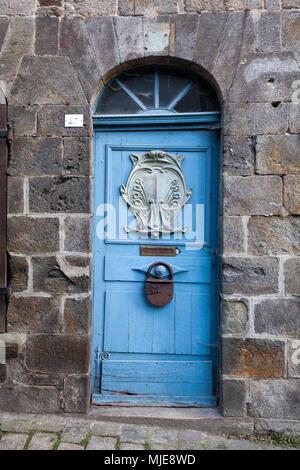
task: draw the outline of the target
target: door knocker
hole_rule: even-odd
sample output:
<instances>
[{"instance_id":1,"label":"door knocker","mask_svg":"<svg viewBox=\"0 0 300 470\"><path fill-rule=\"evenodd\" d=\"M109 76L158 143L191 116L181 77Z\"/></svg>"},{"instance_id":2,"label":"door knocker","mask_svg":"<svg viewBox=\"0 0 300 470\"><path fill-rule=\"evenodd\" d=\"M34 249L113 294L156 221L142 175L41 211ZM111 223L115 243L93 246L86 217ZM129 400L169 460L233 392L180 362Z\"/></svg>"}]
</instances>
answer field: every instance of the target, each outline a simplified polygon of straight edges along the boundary
<instances>
[{"instance_id":1,"label":"door knocker","mask_svg":"<svg viewBox=\"0 0 300 470\"><path fill-rule=\"evenodd\" d=\"M145 284L145 290L146 296L149 302L153 305L159 307L164 306L171 302L173 298L174 282L173 271L171 267L168 263L159 261L151 264L147 272L147 278ZM168 269L169 273L169 279L159 279L159 277L163 277L166 273ZM155 272L156 278L151 278L151 272L155 267Z\"/></svg>"}]
</instances>

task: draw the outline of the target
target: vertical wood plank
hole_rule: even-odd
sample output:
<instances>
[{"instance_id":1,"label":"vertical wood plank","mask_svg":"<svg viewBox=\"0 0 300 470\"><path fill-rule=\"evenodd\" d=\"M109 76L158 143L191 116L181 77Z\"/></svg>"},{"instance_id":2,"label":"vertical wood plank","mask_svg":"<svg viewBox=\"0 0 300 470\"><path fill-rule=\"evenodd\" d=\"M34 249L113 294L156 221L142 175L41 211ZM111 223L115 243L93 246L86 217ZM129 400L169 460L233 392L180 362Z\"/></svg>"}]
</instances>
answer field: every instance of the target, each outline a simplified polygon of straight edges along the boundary
<instances>
[{"instance_id":1,"label":"vertical wood plank","mask_svg":"<svg viewBox=\"0 0 300 470\"><path fill-rule=\"evenodd\" d=\"M7 189L6 185L7 163L7 137L0 137L0 288L5 289L7 286L7 264L6 241L7 208L6 210L7 202ZM6 296L4 293L0 293L0 333L5 332L6 326ZM0 131L7 131L7 114L6 103L3 103L2 95L0 98Z\"/></svg>"}]
</instances>

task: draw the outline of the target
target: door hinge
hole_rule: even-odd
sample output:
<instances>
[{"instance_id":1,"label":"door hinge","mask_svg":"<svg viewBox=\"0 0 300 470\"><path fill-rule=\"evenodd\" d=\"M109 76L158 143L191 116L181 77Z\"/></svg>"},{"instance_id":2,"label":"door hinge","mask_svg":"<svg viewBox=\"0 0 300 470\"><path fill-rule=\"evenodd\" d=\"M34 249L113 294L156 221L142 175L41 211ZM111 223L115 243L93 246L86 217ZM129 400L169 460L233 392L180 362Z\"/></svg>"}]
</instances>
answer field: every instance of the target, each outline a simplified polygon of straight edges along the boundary
<instances>
[{"instance_id":1,"label":"door hinge","mask_svg":"<svg viewBox=\"0 0 300 470\"><path fill-rule=\"evenodd\" d=\"M9 296L11 293L11 288L7 287L4 287L0 288L0 295L4 295Z\"/></svg>"}]
</instances>

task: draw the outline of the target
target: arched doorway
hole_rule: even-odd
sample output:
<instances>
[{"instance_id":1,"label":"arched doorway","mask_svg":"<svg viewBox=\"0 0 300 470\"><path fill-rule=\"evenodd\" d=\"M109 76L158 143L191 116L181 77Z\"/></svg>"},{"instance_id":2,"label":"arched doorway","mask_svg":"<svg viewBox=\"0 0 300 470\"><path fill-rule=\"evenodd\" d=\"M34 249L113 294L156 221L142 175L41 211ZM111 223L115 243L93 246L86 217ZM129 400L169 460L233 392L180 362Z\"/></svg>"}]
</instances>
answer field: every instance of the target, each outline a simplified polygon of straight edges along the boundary
<instances>
[{"instance_id":1,"label":"arched doorway","mask_svg":"<svg viewBox=\"0 0 300 470\"><path fill-rule=\"evenodd\" d=\"M100 404L112 403L183 406L215 406L218 394L217 383L218 354L217 339L218 285L217 281L219 149L219 105L213 88L195 72L162 65L137 68L124 72L109 82L99 95L94 109L95 144L94 195L93 326L93 403Z\"/></svg>"}]
</instances>

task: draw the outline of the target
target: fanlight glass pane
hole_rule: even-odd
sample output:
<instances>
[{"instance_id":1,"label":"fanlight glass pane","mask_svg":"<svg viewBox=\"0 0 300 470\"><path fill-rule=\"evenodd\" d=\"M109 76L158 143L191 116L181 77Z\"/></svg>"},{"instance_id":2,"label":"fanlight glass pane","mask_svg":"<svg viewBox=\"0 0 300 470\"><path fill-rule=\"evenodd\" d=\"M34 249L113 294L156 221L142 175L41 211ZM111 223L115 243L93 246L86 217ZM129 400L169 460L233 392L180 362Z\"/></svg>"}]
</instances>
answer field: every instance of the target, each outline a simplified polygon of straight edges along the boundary
<instances>
[{"instance_id":1,"label":"fanlight glass pane","mask_svg":"<svg viewBox=\"0 0 300 470\"><path fill-rule=\"evenodd\" d=\"M131 92L143 103L146 108L154 108L155 103L154 100L154 71L153 67L144 67L142 68L138 68L122 73L118 78L128 89Z\"/></svg>"},{"instance_id":2,"label":"fanlight glass pane","mask_svg":"<svg viewBox=\"0 0 300 470\"><path fill-rule=\"evenodd\" d=\"M182 91L186 88L186 87L192 80L191 75L187 76L180 71L175 69L171 69L166 68L161 70L159 74L159 101L160 107L164 108L168 108L172 102L178 95ZM193 73L193 77L195 76Z\"/></svg>"},{"instance_id":3,"label":"fanlight glass pane","mask_svg":"<svg viewBox=\"0 0 300 470\"><path fill-rule=\"evenodd\" d=\"M201 112L212 111L218 111L218 103L214 93L211 87L206 83L198 80L183 97L179 102L175 105L174 110L179 113L183 113L198 112L201 110Z\"/></svg>"},{"instance_id":4,"label":"fanlight glass pane","mask_svg":"<svg viewBox=\"0 0 300 470\"><path fill-rule=\"evenodd\" d=\"M118 83L114 80L107 85L104 89L100 100L97 107L96 114L134 114L139 112L140 108L132 98L122 89Z\"/></svg>"},{"instance_id":5,"label":"fanlight glass pane","mask_svg":"<svg viewBox=\"0 0 300 470\"><path fill-rule=\"evenodd\" d=\"M147 112L152 114L165 112L170 113L189 113L213 111L218 111L219 107L218 100L212 86L194 72L185 70L175 67L162 66L152 66L140 67L124 72L107 84L98 99L95 112L97 115L106 114L113 115L147 113Z\"/></svg>"}]
</instances>

